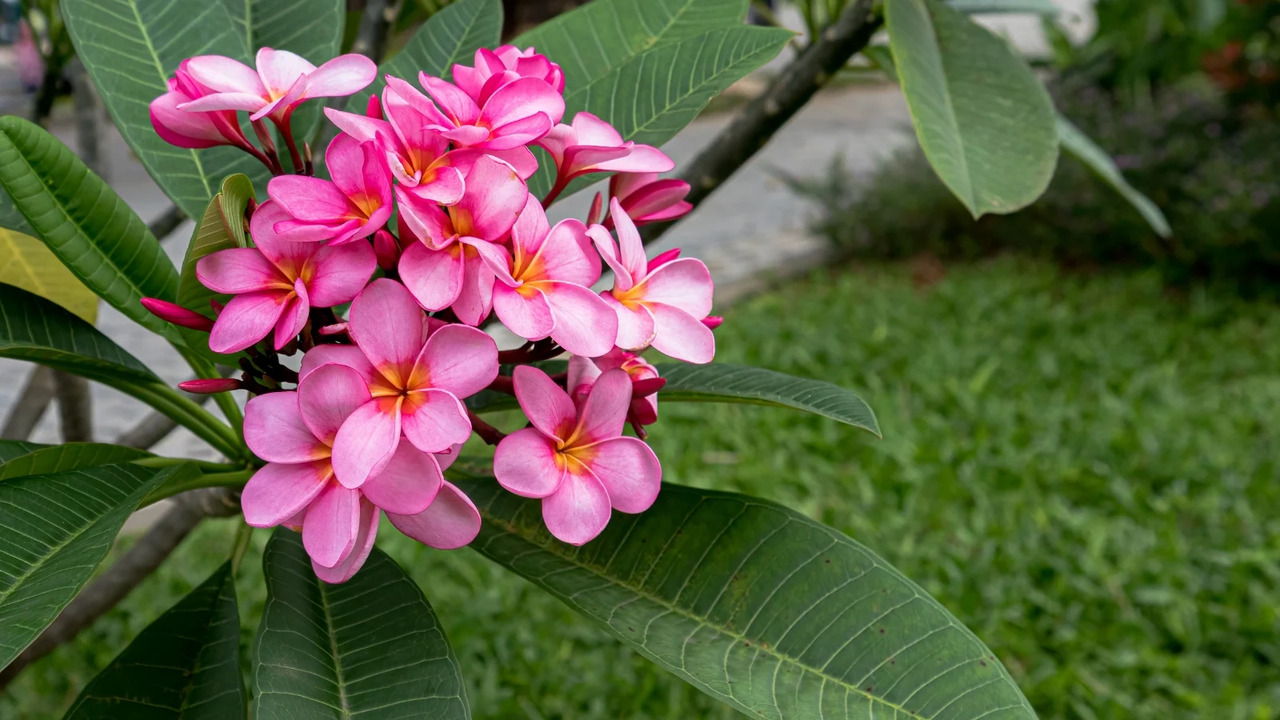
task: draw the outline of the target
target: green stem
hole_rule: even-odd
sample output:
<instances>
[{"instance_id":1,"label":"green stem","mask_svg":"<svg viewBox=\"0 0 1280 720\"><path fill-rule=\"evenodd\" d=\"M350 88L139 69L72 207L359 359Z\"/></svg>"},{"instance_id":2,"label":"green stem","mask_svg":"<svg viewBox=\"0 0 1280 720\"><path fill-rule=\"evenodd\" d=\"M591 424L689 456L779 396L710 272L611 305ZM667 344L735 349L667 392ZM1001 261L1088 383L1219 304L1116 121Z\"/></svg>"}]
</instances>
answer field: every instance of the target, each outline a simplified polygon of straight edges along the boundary
<instances>
[{"instance_id":1,"label":"green stem","mask_svg":"<svg viewBox=\"0 0 1280 720\"><path fill-rule=\"evenodd\" d=\"M140 507L145 507L178 494L191 490L212 487L238 487L244 485L257 469L245 468L234 471L218 473L200 474L195 475L190 479L180 483L164 483L143 499Z\"/></svg>"},{"instance_id":2,"label":"green stem","mask_svg":"<svg viewBox=\"0 0 1280 720\"><path fill-rule=\"evenodd\" d=\"M192 464L203 472L223 472L234 471L243 469L243 464L237 463L226 463L198 460L187 458L179 458L163 456L152 456L135 460L131 462L140 466L154 468L165 468L188 463Z\"/></svg>"},{"instance_id":3,"label":"green stem","mask_svg":"<svg viewBox=\"0 0 1280 720\"><path fill-rule=\"evenodd\" d=\"M251 542L253 527L249 525L242 520L236 534L231 555L232 575L238 574L238 569L243 558Z\"/></svg>"},{"instance_id":4,"label":"green stem","mask_svg":"<svg viewBox=\"0 0 1280 720\"><path fill-rule=\"evenodd\" d=\"M133 387L134 395L185 427L229 458L249 461L251 457L237 432L200 406L184 397L174 389L160 383L152 383Z\"/></svg>"},{"instance_id":5,"label":"green stem","mask_svg":"<svg viewBox=\"0 0 1280 720\"><path fill-rule=\"evenodd\" d=\"M241 410L234 397L229 393L216 393L213 399L227 420L238 435L243 433L243 418ZM205 378L216 378L220 376L215 365L188 348L175 345L175 347L188 363L198 377Z\"/></svg>"}]
</instances>

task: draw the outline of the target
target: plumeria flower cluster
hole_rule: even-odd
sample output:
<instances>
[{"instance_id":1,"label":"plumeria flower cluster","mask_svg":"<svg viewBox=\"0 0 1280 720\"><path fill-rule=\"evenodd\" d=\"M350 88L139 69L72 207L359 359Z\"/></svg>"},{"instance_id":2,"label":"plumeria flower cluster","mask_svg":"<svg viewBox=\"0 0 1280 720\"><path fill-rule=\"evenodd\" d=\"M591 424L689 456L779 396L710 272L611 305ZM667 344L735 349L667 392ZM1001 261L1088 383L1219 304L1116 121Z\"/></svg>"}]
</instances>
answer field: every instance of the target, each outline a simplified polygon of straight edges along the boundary
<instances>
[{"instance_id":1,"label":"plumeria flower cluster","mask_svg":"<svg viewBox=\"0 0 1280 720\"><path fill-rule=\"evenodd\" d=\"M183 386L197 392L249 390L244 427L247 445L264 463L242 491L243 516L254 527L286 526L300 531L318 577L335 584L351 577L368 557L382 515L404 534L436 548L459 548L476 537L481 519L473 503L443 475L473 434L495 447L494 475L505 490L540 501L550 534L568 543L585 544L604 530L612 512L640 513L652 505L661 486L661 464L643 438L658 416L658 395L665 382L642 354L649 347L687 363L708 363L714 356L711 276L703 263L673 251L647 258L636 226L688 213L686 182L658 177L674 165L658 148L627 141L602 119L582 111L566 122L562 68L534 50L507 46L476 52L474 66L453 66L452 82L420 73L416 83L390 76L361 112L325 108L336 134L323 153L327 179L316 174L309 147L295 144L292 114L308 99L353 96L375 81L376 66L360 55L346 55L316 67L295 54L263 48L254 69L227 57L205 56L185 60L150 111L157 134L179 147L233 146L252 154L272 171L266 200L245 212L253 247L220 250L198 260L197 278L218 296L212 317L154 298L144 302L160 318L207 333L212 352L239 355L240 378L196 380ZM581 177L609 178L608 198L598 194L587 218L550 223L544 209ZM513 394L530 425L507 434L481 420L465 402L482 391ZM543 198L531 193L527 182L539 168L536 147L554 164L555 180ZM502 352L485 328L498 322L526 342ZM543 363L567 354L567 371L548 373ZM286 146L295 172L286 174L276 143ZM594 290L607 266L612 286ZM281 357L302 351L301 360L286 366Z\"/></svg>"}]
</instances>

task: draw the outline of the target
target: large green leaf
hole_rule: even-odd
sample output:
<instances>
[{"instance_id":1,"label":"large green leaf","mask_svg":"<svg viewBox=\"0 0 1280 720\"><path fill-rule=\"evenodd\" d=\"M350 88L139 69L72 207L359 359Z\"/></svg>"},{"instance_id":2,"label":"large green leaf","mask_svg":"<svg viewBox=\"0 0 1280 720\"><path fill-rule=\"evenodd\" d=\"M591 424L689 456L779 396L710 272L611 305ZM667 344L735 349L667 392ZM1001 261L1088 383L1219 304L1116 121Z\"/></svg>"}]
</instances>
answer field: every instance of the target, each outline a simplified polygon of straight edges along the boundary
<instances>
[{"instance_id":1,"label":"large green leaf","mask_svg":"<svg viewBox=\"0 0 1280 720\"><path fill-rule=\"evenodd\" d=\"M176 2L172 0L61 0L61 9L77 52L120 132L160 187L189 217L199 218L224 177L241 171L258 181L266 176L265 168L243 151L228 147L194 150L170 146L156 134L150 122L149 103L167 90L167 81L182 60L196 55L213 54L228 56L251 65L253 60L248 56L242 27L237 27L224 2Z\"/></svg>"},{"instance_id":2,"label":"large green leaf","mask_svg":"<svg viewBox=\"0 0 1280 720\"><path fill-rule=\"evenodd\" d=\"M385 88L385 75L390 74L416 85L419 72L449 79L453 64L471 64L476 50L482 47L495 47L500 44L503 14L500 0L459 0L448 5L432 15L415 33L403 48L380 66L375 82L363 92L353 96L347 103L347 111L363 113L369 97Z\"/></svg>"},{"instance_id":3,"label":"large green leaf","mask_svg":"<svg viewBox=\"0 0 1280 720\"><path fill-rule=\"evenodd\" d=\"M1076 158L1110 186L1136 210L1161 237L1170 237L1171 229L1161 210L1148 198L1128 183L1112 160L1103 149L1098 146L1065 117L1059 114L1057 118L1057 128L1062 149Z\"/></svg>"},{"instance_id":4,"label":"large green leaf","mask_svg":"<svg viewBox=\"0 0 1280 720\"><path fill-rule=\"evenodd\" d=\"M480 508L484 525L472 548L540 586L673 674L751 716L766 718L914 718L936 720L1010 720L1036 717L1005 669L982 643L936 601L877 556L844 535L784 507L740 495L666 485L653 508L638 516L615 515L603 535L580 548L555 541L544 528L538 502L507 494L490 478L460 483Z\"/></svg>"},{"instance_id":5,"label":"large green leaf","mask_svg":"<svg viewBox=\"0 0 1280 720\"><path fill-rule=\"evenodd\" d=\"M34 237L14 231L0 228L0 257L5 261L0 267L0 282L22 288L50 300L92 324L96 321L99 300L96 294L75 277L45 245Z\"/></svg>"},{"instance_id":6,"label":"large green leaf","mask_svg":"<svg viewBox=\"0 0 1280 720\"><path fill-rule=\"evenodd\" d=\"M264 554L268 598L254 646L255 719L260 720L347 718L470 718L458 664L438 620L417 585L387 556L375 548L362 569L346 583L330 586L317 578L298 534L283 528L275 532Z\"/></svg>"},{"instance_id":7,"label":"large green leaf","mask_svg":"<svg viewBox=\"0 0 1280 720\"><path fill-rule=\"evenodd\" d=\"M246 717L246 699L239 666L239 620L231 564L226 564L139 634L128 647L88 684L66 715L65 720L232 720Z\"/></svg>"},{"instance_id":8,"label":"large green leaf","mask_svg":"<svg viewBox=\"0 0 1280 720\"><path fill-rule=\"evenodd\" d=\"M32 361L116 386L126 386L131 383L159 382L158 378L145 366L88 323L49 301L13 286L0 284L0 356Z\"/></svg>"},{"instance_id":9,"label":"large green leaf","mask_svg":"<svg viewBox=\"0 0 1280 720\"><path fill-rule=\"evenodd\" d=\"M67 443L46 447L36 447L26 453L6 459L0 453L0 480L38 474L48 474L105 465L123 463L152 456L143 450L116 445L97 443Z\"/></svg>"},{"instance_id":10,"label":"large green leaf","mask_svg":"<svg viewBox=\"0 0 1280 720\"><path fill-rule=\"evenodd\" d=\"M262 47L291 51L318 65L336 56L340 49L345 21L345 0L223 0L248 55L253 56Z\"/></svg>"},{"instance_id":11,"label":"large green leaf","mask_svg":"<svg viewBox=\"0 0 1280 720\"><path fill-rule=\"evenodd\" d=\"M986 213L1009 213L1027 205L1041 195L1052 176L1058 152L1054 110L1047 93L1025 62L1008 43L937 0L885 0L885 15L893 57L920 144L936 173L976 218Z\"/></svg>"},{"instance_id":12,"label":"large green leaf","mask_svg":"<svg viewBox=\"0 0 1280 720\"><path fill-rule=\"evenodd\" d=\"M968 14L1023 14L1056 15L1062 12L1053 0L947 0L947 4L959 11Z\"/></svg>"},{"instance_id":13,"label":"large green leaf","mask_svg":"<svg viewBox=\"0 0 1280 720\"><path fill-rule=\"evenodd\" d=\"M71 150L45 130L20 118L9 116L0 118L0 181L46 246L89 288L132 320L172 340L176 335L170 326L147 312L138 301L145 296L173 299L179 274L145 224L103 180L89 170Z\"/></svg>"},{"instance_id":14,"label":"large green leaf","mask_svg":"<svg viewBox=\"0 0 1280 720\"><path fill-rule=\"evenodd\" d=\"M853 392L828 382L792 376L761 368L723 364L696 365L671 363L658 365L659 374L668 381L659 395L661 402L710 402L754 404L790 408L816 414L879 434L878 424L871 408Z\"/></svg>"},{"instance_id":15,"label":"large green leaf","mask_svg":"<svg viewBox=\"0 0 1280 720\"><path fill-rule=\"evenodd\" d=\"M33 231L23 215L17 209L12 200L4 190L0 187L0 228L31 236Z\"/></svg>"},{"instance_id":16,"label":"large green leaf","mask_svg":"<svg viewBox=\"0 0 1280 720\"><path fill-rule=\"evenodd\" d=\"M0 465L36 451L54 446L38 443L5 439L0 439Z\"/></svg>"},{"instance_id":17,"label":"large green leaf","mask_svg":"<svg viewBox=\"0 0 1280 720\"><path fill-rule=\"evenodd\" d=\"M201 283L196 274L196 265L201 258L219 250L249 246L247 233L244 227L244 214L248 200L254 197L252 182L246 175L238 174L227 178L223 183L221 192L212 199L197 224L183 259L177 294L177 304L202 315L209 316L211 312L211 300L217 300L225 304L231 298L210 290ZM234 360L228 361L228 356L215 353L208 348L208 333L183 328L179 330L188 347L210 361L234 364Z\"/></svg>"},{"instance_id":18,"label":"large green leaf","mask_svg":"<svg viewBox=\"0 0 1280 720\"><path fill-rule=\"evenodd\" d=\"M5 531L5 549L0 555L0 667L9 664L57 615L59 611L80 591L108 550L116 533L144 495L172 474L191 471L187 465L161 470L125 463L47 475L26 476L0 481L0 525Z\"/></svg>"}]
</instances>

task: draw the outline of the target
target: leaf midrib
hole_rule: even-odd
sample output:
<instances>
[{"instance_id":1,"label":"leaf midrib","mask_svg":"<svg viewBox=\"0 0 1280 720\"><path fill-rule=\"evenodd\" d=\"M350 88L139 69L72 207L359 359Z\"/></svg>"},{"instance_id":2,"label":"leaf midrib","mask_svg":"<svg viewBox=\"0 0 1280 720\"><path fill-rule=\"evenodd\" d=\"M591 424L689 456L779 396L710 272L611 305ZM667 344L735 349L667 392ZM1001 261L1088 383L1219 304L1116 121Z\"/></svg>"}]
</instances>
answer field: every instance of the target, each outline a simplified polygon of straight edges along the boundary
<instances>
[{"instance_id":1,"label":"leaf midrib","mask_svg":"<svg viewBox=\"0 0 1280 720\"><path fill-rule=\"evenodd\" d=\"M748 636L727 629L713 623L707 618L677 605L648 591L618 580L615 576L605 574L603 570L562 553L558 544L546 544L535 542L521 532L522 528L492 515L486 506L479 510L485 521L512 536L518 537L530 545L555 556L565 562L587 571L619 588L626 590L675 614L737 641L752 642L755 649L783 663L791 665L807 673L813 674L846 690L915 720L930 720L927 716L914 713L901 706L867 692L858 686L850 684L790 656L776 652L774 648ZM739 702L733 695L716 694Z\"/></svg>"},{"instance_id":2,"label":"leaf midrib","mask_svg":"<svg viewBox=\"0 0 1280 720\"><path fill-rule=\"evenodd\" d=\"M352 716L347 696L344 675L337 645L330 604L325 583L317 577L316 582L319 593L326 625L328 642L331 655L333 659L333 666L340 704L340 710L346 718Z\"/></svg>"}]
</instances>

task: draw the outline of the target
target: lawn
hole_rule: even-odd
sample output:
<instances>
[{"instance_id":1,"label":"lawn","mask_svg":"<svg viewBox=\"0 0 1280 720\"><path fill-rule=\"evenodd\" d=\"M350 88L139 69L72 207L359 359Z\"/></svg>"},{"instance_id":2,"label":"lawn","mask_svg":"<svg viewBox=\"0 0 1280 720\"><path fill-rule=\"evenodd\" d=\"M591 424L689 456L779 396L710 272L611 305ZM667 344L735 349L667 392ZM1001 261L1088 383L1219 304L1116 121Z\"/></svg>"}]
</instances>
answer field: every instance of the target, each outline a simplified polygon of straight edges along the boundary
<instances>
[{"instance_id":1,"label":"lawn","mask_svg":"<svg viewBox=\"0 0 1280 720\"><path fill-rule=\"evenodd\" d=\"M731 309L719 335L721 361L750 363L834 382L859 391L879 414L884 440L818 418L749 406L664 405L652 438L669 481L741 491L787 503L852 535L932 592L1001 656L1043 718L1270 718L1280 714L1280 447L1280 314L1276 307L1205 295L1169 296L1154 276L1063 275L1049 265L1005 260L953 269L935 286L917 288L904 266L880 266L812 277ZM648 664L547 596L468 551L440 554L386 533L381 545L414 573L444 621L467 676L476 718L729 718L732 713ZM232 523L209 523L184 544L170 564L79 640L34 666L0 698L0 718L53 718L119 645L217 567L232 543ZM263 601L258 556L251 552L239 582L243 618L255 621Z\"/></svg>"}]
</instances>

